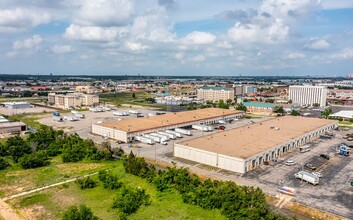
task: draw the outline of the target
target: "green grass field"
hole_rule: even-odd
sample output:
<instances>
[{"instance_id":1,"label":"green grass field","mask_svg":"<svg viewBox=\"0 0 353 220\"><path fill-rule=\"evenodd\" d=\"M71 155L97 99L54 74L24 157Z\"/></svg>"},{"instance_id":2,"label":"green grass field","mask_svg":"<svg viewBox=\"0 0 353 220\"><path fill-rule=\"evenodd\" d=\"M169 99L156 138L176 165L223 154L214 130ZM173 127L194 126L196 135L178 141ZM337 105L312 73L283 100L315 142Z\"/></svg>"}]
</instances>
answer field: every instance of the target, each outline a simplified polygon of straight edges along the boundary
<instances>
[{"instance_id":1,"label":"green grass field","mask_svg":"<svg viewBox=\"0 0 353 220\"><path fill-rule=\"evenodd\" d=\"M164 108L166 107L164 106L156 105L146 102L146 100L145 99L150 97L154 98L155 96L151 94L143 92L135 92L135 98L133 98L133 92L126 92L126 93L106 94L104 94L100 95L100 102L109 102L113 103L117 105L125 104L136 105L147 107Z\"/></svg>"},{"instance_id":2,"label":"green grass field","mask_svg":"<svg viewBox=\"0 0 353 220\"><path fill-rule=\"evenodd\" d=\"M52 188L33 194L11 200L10 204L14 207L19 210L24 217L31 216L35 219L60 219L67 207L71 205L85 204L101 219L117 219L118 214L118 210L111 208L112 202L116 194L117 190L112 190L104 189L97 176L90 177L100 183L94 189L87 189L83 190L75 183L71 183ZM151 199L151 204L148 206L143 206L135 213L129 216L128 219L134 219L138 220L143 219L208 219L216 220L221 219L227 219L221 215L219 210L205 210L197 206L184 204L180 194L174 191L169 191L161 193L157 191L155 187L144 179L125 173L124 169L121 162L113 162L113 172L119 176L121 181L126 185L144 188Z\"/></svg>"}]
</instances>

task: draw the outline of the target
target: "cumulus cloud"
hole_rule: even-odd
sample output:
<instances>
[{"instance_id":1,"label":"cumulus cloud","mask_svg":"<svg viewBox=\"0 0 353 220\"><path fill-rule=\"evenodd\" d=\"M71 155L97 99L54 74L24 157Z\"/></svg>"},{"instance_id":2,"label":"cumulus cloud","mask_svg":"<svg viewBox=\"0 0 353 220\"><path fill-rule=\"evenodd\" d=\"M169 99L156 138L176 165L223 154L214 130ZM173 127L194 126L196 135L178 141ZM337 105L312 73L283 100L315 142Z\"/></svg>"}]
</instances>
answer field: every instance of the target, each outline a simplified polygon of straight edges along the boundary
<instances>
[{"instance_id":1,"label":"cumulus cloud","mask_svg":"<svg viewBox=\"0 0 353 220\"><path fill-rule=\"evenodd\" d=\"M128 29L126 28L113 27L107 28L95 26L81 26L73 24L71 24L66 30L64 36L65 38L73 40L94 41L100 41L104 42L113 41L118 37L122 37L126 35L128 33Z\"/></svg>"},{"instance_id":2,"label":"cumulus cloud","mask_svg":"<svg viewBox=\"0 0 353 220\"><path fill-rule=\"evenodd\" d=\"M183 41L185 44L194 45L202 45L211 44L216 40L216 36L212 34L211 33L194 31L195 32L193 32L189 34L185 37L184 37Z\"/></svg>"},{"instance_id":3,"label":"cumulus cloud","mask_svg":"<svg viewBox=\"0 0 353 220\"><path fill-rule=\"evenodd\" d=\"M353 48L349 47L344 49L343 49L340 51L331 55L330 58L340 60L344 60L353 59Z\"/></svg>"},{"instance_id":4,"label":"cumulus cloud","mask_svg":"<svg viewBox=\"0 0 353 220\"><path fill-rule=\"evenodd\" d=\"M301 59L306 57L307 56L303 53L297 52L291 52L287 54L286 58L289 59Z\"/></svg>"},{"instance_id":5,"label":"cumulus cloud","mask_svg":"<svg viewBox=\"0 0 353 220\"><path fill-rule=\"evenodd\" d=\"M324 50L330 48L331 44L327 41L324 39L314 38L309 41L309 43L304 46L305 49L314 50Z\"/></svg>"},{"instance_id":6,"label":"cumulus cloud","mask_svg":"<svg viewBox=\"0 0 353 220\"><path fill-rule=\"evenodd\" d=\"M227 10L222 12L217 15L216 16L222 19L227 20L232 20L238 22L248 23L249 22L256 16L257 16L257 10L251 9L247 9L249 10Z\"/></svg>"},{"instance_id":7,"label":"cumulus cloud","mask_svg":"<svg viewBox=\"0 0 353 220\"><path fill-rule=\"evenodd\" d=\"M92 26L100 26L104 27L119 26L123 26L129 23L134 11L133 3L129 0L80 0L79 10L77 14L74 18L74 23L81 25Z\"/></svg>"},{"instance_id":8,"label":"cumulus cloud","mask_svg":"<svg viewBox=\"0 0 353 220\"><path fill-rule=\"evenodd\" d=\"M51 17L47 12L41 11L34 9L15 8L13 9L0 10L0 32L18 32L27 30L34 27L38 25L47 23L50 21Z\"/></svg>"},{"instance_id":9,"label":"cumulus cloud","mask_svg":"<svg viewBox=\"0 0 353 220\"><path fill-rule=\"evenodd\" d=\"M51 47L51 51L56 54L62 54L72 52L73 50L71 46L72 45L55 45Z\"/></svg>"},{"instance_id":10,"label":"cumulus cloud","mask_svg":"<svg viewBox=\"0 0 353 220\"><path fill-rule=\"evenodd\" d=\"M140 52L145 50L149 48L149 47L138 42L135 42L127 41L126 44L125 44L128 49L134 52Z\"/></svg>"},{"instance_id":11,"label":"cumulus cloud","mask_svg":"<svg viewBox=\"0 0 353 220\"><path fill-rule=\"evenodd\" d=\"M13 45L13 49L16 50L29 49L33 49L39 46L43 39L40 35L34 35L32 38L26 39L22 41L19 40L14 42Z\"/></svg>"}]
</instances>

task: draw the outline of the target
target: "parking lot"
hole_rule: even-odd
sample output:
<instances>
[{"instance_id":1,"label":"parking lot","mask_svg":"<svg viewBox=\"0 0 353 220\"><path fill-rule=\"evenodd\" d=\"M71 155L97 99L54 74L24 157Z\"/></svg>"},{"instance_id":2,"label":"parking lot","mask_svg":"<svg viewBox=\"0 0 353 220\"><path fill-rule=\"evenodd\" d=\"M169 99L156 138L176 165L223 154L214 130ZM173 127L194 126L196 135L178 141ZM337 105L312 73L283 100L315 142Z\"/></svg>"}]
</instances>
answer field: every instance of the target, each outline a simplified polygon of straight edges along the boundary
<instances>
[{"instance_id":1,"label":"parking lot","mask_svg":"<svg viewBox=\"0 0 353 220\"><path fill-rule=\"evenodd\" d=\"M0 113L6 115L10 116L13 115L30 114L37 113L41 113L50 112L54 110L46 108L34 106L32 108L14 109L9 108L5 107L0 107Z\"/></svg>"}]
</instances>

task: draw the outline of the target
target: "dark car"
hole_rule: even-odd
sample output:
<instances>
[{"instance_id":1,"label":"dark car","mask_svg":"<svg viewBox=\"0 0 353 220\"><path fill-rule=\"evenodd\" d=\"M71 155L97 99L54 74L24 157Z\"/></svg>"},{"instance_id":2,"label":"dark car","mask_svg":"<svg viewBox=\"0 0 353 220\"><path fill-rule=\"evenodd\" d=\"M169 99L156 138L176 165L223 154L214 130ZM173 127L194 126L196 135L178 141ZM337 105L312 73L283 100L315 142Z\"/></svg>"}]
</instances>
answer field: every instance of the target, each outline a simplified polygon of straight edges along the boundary
<instances>
[{"instance_id":1,"label":"dark car","mask_svg":"<svg viewBox=\"0 0 353 220\"><path fill-rule=\"evenodd\" d=\"M306 165L305 163L305 167L311 169L312 170L316 170L316 167L311 164L307 163Z\"/></svg>"},{"instance_id":2,"label":"dark car","mask_svg":"<svg viewBox=\"0 0 353 220\"><path fill-rule=\"evenodd\" d=\"M320 158L321 157L325 159L329 160L330 158L328 154L320 154Z\"/></svg>"}]
</instances>

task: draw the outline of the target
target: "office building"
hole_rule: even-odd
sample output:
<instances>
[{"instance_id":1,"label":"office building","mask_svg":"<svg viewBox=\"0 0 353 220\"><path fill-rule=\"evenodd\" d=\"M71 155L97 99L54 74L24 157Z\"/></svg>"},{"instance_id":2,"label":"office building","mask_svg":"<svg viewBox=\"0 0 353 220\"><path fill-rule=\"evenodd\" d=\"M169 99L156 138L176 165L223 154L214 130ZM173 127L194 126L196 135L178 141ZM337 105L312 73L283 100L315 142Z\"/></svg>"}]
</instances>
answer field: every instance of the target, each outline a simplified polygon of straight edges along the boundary
<instances>
[{"instance_id":1,"label":"office building","mask_svg":"<svg viewBox=\"0 0 353 220\"><path fill-rule=\"evenodd\" d=\"M300 86L294 85L296 86L289 86L289 99L292 100L292 103L297 104L303 106L314 106L312 105L317 104L321 107L326 106L326 101L328 90L325 86Z\"/></svg>"},{"instance_id":2,"label":"office building","mask_svg":"<svg viewBox=\"0 0 353 220\"><path fill-rule=\"evenodd\" d=\"M207 101L218 101L223 100L225 101L229 99L234 100L234 89L222 87L202 87L197 90L197 99L201 99Z\"/></svg>"},{"instance_id":3,"label":"office building","mask_svg":"<svg viewBox=\"0 0 353 220\"><path fill-rule=\"evenodd\" d=\"M99 104L99 97L100 96L87 94L77 93L65 95L61 94L49 93L48 96L48 102L53 105L59 108L66 109L81 107L88 106L94 106L98 104Z\"/></svg>"}]
</instances>

